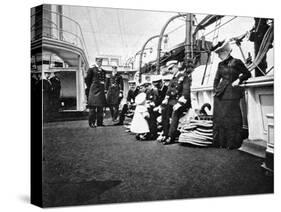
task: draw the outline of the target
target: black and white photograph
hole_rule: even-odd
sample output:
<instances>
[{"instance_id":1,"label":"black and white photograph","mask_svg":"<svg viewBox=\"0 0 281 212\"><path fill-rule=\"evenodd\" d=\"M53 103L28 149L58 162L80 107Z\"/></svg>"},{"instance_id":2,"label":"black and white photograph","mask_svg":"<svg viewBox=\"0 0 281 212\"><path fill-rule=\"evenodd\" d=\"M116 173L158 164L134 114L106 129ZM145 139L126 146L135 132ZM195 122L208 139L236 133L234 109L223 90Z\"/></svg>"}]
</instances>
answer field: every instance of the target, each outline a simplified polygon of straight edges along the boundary
<instances>
[{"instance_id":1,"label":"black and white photograph","mask_svg":"<svg viewBox=\"0 0 281 212\"><path fill-rule=\"evenodd\" d=\"M57 4L43 4L30 8L30 46L31 134L31 203L41 207L52 207L152 201L270 194L274 193L274 33L274 18L218 14L193 13L186 7L181 11L165 11L86 6L76 6Z\"/></svg>"}]
</instances>

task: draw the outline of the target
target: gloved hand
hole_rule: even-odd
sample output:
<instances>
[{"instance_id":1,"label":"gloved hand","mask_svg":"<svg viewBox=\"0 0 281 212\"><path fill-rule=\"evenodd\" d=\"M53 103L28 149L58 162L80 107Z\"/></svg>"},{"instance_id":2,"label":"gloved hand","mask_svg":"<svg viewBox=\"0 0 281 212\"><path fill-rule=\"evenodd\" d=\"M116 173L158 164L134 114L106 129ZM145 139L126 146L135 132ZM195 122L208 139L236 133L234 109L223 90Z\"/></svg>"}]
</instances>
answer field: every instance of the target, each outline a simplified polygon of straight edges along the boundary
<instances>
[{"instance_id":1,"label":"gloved hand","mask_svg":"<svg viewBox=\"0 0 281 212\"><path fill-rule=\"evenodd\" d=\"M167 103L168 105L168 99L166 97L162 102L162 104L166 105Z\"/></svg>"},{"instance_id":2,"label":"gloved hand","mask_svg":"<svg viewBox=\"0 0 281 212\"><path fill-rule=\"evenodd\" d=\"M183 106L179 103L176 103L173 107L174 112L175 111L179 109L179 108Z\"/></svg>"},{"instance_id":3,"label":"gloved hand","mask_svg":"<svg viewBox=\"0 0 281 212\"><path fill-rule=\"evenodd\" d=\"M233 82L232 81L232 86L235 87L237 87L239 85L240 81L239 77L238 79Z\"/></svg>"}]
</instances>

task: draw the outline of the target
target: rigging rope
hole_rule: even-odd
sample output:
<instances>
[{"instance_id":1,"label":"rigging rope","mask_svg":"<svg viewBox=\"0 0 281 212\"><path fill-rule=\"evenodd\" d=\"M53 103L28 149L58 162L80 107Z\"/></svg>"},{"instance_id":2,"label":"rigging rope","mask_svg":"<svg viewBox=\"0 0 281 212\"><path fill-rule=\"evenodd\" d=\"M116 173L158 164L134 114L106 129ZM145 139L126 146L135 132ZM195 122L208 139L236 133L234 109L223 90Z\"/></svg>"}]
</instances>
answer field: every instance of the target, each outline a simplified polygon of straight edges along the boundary
<instances>
[{"instance_id":1,"label":"rigging rope","mask_svg":"<svg viewBox=\"0 0 281 212\"><path fill-rule=\"evenodd\" d=\"M205 37L213 32L218 29L232 21L238 17L236 16L235 16L226 22L222 24L218 27L211 31L206 34L205 33Z\"/></svg>"},{"instance_id":2,"label":"rigging rope","mask_svg":"<svg viewBox=\"0 0 281 212\"><path fill-rule=\"evenodd\" d=\"M261 61L264 57L268 51L270 46L273 39L273 23L269 28L264 36L264 37L260 46L260 47L259 51L254 60L251 64L246 67L251 71L258 66Z\"/></svg>"},{"instance_id":3,"label":"rigging rope","mask_svg":"<svg viewBox=\"0 0 281 212\"><path fill-rule=\"evenodd\" d=\"M176 31L182 27L186 25L185 23L172 30L165 34L167 34L168 35Z\"/></svg>"}]
</instances>

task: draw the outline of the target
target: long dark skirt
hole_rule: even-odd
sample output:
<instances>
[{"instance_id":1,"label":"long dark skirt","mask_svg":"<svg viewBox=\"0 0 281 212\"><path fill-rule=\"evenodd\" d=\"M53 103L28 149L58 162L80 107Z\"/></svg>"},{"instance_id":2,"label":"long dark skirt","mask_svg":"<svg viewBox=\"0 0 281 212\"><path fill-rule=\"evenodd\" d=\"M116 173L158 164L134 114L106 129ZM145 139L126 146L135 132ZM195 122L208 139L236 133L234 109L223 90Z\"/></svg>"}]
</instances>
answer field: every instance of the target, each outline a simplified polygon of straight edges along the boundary
<instances>
[{"instance_id":1,"label":"long dark skirt","mask_svg":"<svg viewBox=\"0 0 281 212\"><path fill-rule=\"evenodd\" d=\"M214 146L233 149L239 148L242 144L243 139L241 134L242 130L242 116L240 108L240 99L228 100L222 100L215 96L214 98L214 102L213 125L213 132Z\"/></svg>"}]
</instances>

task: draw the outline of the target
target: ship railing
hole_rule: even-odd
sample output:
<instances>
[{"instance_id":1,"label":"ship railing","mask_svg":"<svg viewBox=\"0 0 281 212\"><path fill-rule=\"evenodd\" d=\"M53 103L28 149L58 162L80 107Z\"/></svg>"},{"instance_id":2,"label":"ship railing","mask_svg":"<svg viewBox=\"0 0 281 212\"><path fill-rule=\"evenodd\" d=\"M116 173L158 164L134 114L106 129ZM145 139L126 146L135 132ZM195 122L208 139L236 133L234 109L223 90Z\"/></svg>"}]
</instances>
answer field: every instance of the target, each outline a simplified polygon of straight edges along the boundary
<instances>
[{"instance_id":1,"label":"ship railing","mask_svg":"<svg viewBox=\"0 0 281 212\"><path fill-rule=\"evenodd\" d=\"M60 13L46 9L43 9L43 11L35 13L31 15L31 42L35 41L43 37L49 38L71 44L83 50L88 60L88 53L86 45L81 26L78 22L71 18ZM35 18L38 13L42 13L41 18L35 20ZM58 20L60 20L60 24L59 25Z\"/></svg>"}]
</instances>

